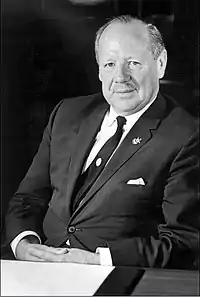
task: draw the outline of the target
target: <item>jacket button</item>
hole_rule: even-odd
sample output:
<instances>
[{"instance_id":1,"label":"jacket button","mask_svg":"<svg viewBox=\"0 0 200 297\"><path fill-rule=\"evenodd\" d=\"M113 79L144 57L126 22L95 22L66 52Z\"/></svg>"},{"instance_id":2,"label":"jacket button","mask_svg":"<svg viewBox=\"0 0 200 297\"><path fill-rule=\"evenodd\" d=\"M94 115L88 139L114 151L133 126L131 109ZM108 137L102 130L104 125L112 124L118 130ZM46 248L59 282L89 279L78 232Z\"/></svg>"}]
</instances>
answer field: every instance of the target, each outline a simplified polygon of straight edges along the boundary
<instances>
[{"instance_id":1,"label":"jacket button","mask_svg":"<svg viewBox=\"0 0 200 297\"><path fill-rule=\"evenodd\" d=\"M70 233L74 233L76 230L77 229L73 226L69 226L71 227L68 227L68 232Z\"/></svg>"}]
</instances>

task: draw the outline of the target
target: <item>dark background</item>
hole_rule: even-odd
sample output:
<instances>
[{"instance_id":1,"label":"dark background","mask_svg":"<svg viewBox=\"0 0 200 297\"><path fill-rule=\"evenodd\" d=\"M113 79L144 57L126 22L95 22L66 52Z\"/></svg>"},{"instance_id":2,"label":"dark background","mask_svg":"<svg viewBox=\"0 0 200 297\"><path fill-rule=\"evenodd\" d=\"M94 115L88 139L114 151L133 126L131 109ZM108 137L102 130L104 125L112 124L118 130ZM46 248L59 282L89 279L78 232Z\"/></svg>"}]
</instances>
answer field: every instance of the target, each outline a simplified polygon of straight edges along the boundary
<instances>
[{"instance_id":1,"label":"dark background","mask_svg":"<svg viewBox=\"0 0 200 297\"><path fill-rule=\"evenodd\" d=\"M3 74L2 81L3 85L2 92L2 168L1 231L4 227L4 217L8 204L9 199L16 190L20 182L27 170L36 151L52 108L63 98L81 95L85 95L100 91L101 87L98 78L98 72L94 54L94 40L96 30L111 16L122 14L129 14L147 19L156 24L163 34L168 52L169 59L165 77L161 84L161 89L171 95L190 112L193 116L198 117L199 82L199 43L198 0L88 0L2 0L2 66Z\"/></svg>"}]
</instances>

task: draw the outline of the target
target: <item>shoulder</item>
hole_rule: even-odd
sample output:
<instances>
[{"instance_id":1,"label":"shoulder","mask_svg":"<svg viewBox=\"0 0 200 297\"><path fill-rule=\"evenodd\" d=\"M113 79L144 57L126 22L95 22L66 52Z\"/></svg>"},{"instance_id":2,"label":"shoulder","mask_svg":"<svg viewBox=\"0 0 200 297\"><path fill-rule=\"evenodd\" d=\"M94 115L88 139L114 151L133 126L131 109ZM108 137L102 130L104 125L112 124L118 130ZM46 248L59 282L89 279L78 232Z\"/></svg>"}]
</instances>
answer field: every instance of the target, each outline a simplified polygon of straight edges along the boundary
<instances>
[{"instance_id":1,"label":"shoulder","mask_svg":"<svg viewBox=\"0 0 200 297\"><path fill-rule=\"evenodd\" d=\"M98 105L104 103L105 101L101 93L98 93L94 94L86 96L82 96L71 98L64 99L60 105L56 115L57 117L64 116L68 116L69 118L74 117L87 111L88 110L92 112Z\"/></svg>"},{"instance_id":2,"label":"shoulder","mask_svg":"<svg viewBox=\"0 0 200 297\"><path fill-rule=\"evenodd\" d=\"M180 138L188 137L189 136L197 132L198 130L198 119L192 116L186 109L181 106L172 98L168 96L165 95L163 96L166 101L166 114L163 121L163 125L167 128L167 126L170 132L170 133L176 135Z\"/></svg>"},{"instance_id":3,"label":"shoulder","mask_svg":"<svg viewBox=\"0 0 200 297\"><path fill-rule=\"evenodd\" d=\"M68 127L75 124L79 123L81 121L95 110L100 105L105 104L106 101L101 93L98 93L86 96L82 96L71 98L67 98L60 101L55 107L50 117L49 124L51 129L56 126L57 128L61 126Z\"/></svg>"}]
</instances>

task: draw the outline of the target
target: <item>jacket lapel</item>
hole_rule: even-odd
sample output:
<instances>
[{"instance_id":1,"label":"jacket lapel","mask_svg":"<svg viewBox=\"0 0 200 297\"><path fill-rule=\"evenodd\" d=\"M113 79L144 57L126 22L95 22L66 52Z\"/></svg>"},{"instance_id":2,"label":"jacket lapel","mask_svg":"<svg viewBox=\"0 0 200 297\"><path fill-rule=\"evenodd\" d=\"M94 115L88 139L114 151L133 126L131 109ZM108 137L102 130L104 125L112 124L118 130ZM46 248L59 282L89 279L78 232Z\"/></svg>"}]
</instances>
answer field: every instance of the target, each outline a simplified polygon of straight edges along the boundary
<instances>
[{"instance_id":1,"label":"jacket lapel","mask_svg":"<svg viewBox=\"0 0 200 297\"><path fill-rule=\"evenodd\" d=\"M67 197L71 197L71 195L78 177L81 173L82 167L84 163L86 158L88 155L95 140L95 137L97 133L100 128L101 123L108 107L108 105L106 102L101 105L92 113L88 116L87 116L82 120L75 144L75 149L72 155L71 160L71 166L69 171L68 190Z\"/></svg>"},{"instance_id":2,"label":"jacket lapel","mask_svg":"<svg viewBox=\"0 0 200 297\"><path fill-rule=\"evenodd\" d=\"M125 138L124 140L111 159L96 182L91 189L87 196L91 196L97 191L127 162L145 143L151 139L152 135L151 130L157 127L158 121L153 122L145 119L142 119L134 126ZM138 138L140 142L137 142Z\"/></svg>"},{"instance_id":3,"label":"jacket lapel","mask_svg":"<svg viewBox=\"0 0 200 297\"><path fill-rule=\"evenodd\" d=\"M77 211L84 206L99 189L119 170L133 155L151 139L152 135L151 131L157 129L164 112L165 106L165 102L163 98L159 95L155 101L150 107L142 116L132 128L126 136L125 138L99 177L88 192L82 202L81 206L77 208Z\"/></svg>"}]
</instances>

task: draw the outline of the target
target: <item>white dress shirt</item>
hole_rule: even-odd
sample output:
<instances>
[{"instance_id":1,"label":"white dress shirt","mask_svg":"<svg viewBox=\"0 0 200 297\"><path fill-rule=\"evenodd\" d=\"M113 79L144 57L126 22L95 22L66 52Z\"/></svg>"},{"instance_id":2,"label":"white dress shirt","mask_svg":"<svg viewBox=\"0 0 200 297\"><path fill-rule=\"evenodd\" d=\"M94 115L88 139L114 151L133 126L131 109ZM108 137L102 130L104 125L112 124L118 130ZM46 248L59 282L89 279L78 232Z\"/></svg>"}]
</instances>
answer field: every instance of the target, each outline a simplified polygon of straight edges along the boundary
<instances>
[{"instance_id":1,"label":"white dress shirt","mask_svg":"<svg viewBox=\"0 0 200 297\"><path fill-rule=\"evenodd\" d=\"M105 115L99 132L98 133L95 142L87 159L83 168L83 173L87 169L94 159L100 150L107 141L110 138L114 135L117 129L117 122L116 118L119 116L112 107L112 105ZM123 133L120 141L117 147L114 151L107 163L108 163L119 146L135 123L136 123L141 116L150 106L154 101L156 97L144 107L144 108L133 114L126 116L126 123L123 128ZM108 265L112 266L112 261L111 254L109 248L97 247L96 252L100 254L100 265ZM15 256L16 254L16 249L17 245L21 239L29 235L35 235L38 239L41 244L41 240L39 236L36 232L27 230L27 231L22 232L17 236L14 239L11 243L11 247ZM70 243L69 239L66 242L70 249Z\"/></svg>"}]
</instances>

